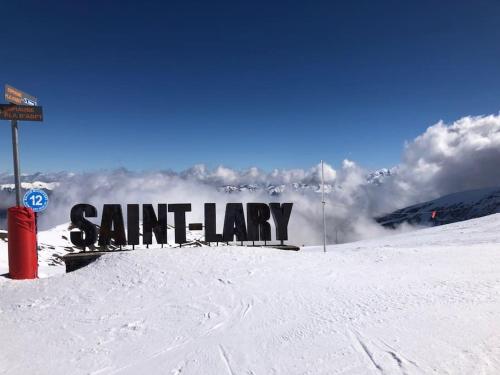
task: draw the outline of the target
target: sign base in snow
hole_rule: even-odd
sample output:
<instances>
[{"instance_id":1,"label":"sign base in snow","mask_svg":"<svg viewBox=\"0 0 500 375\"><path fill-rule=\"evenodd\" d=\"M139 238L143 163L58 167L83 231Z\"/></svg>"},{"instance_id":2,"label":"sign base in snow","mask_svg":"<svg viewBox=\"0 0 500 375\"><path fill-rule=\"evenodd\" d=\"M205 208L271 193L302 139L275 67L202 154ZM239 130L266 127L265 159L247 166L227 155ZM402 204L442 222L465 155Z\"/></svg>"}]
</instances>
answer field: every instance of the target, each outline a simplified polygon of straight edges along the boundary
<instances>
[{"instance_id":1,"label":"sign base in snow","mask_svg":"<svg viewBox=\"0 0 500 375\"><path fill-rule=\"evenodd\" d=\"M101 257L102 255L107 254L121 252L129 252L135 250L114 250L110 251L86 251L75 253L66 254L60 258L64 261L66 269L66 273L72 272L76 270L80 269L92 263ZM292 245L267 245L265 246L251 245L247 247L255 247L275 249L282 250L295 251L299 251L300 247ZM139 249L134 251L140 251Z\"/></svg>"},{"instance_id":2,"label":"sign base in snow","mask_svg":"<svg viewBox=\"0 0 500 375\"><path fill-rule=\"evenodd\" d=\"M68 254L62 257L66 267L66 273L71 272L77 270L86 266L90 264L102 256L106 252L96 251L91 252L82 252L78 253Z\"/></svg>"}]
</instances>

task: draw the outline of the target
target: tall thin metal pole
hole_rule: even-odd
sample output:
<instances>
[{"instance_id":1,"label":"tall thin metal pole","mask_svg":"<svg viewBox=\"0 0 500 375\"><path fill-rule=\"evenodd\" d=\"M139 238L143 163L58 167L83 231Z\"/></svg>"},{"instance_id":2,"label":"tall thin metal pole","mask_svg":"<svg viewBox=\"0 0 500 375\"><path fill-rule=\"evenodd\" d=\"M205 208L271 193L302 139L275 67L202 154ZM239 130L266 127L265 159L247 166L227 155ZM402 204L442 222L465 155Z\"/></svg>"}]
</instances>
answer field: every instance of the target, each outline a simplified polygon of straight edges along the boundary
<instances>
[{"instance_id":1,"label":"tall thin metal pole","mask_svg":"<svg viewBox=\"0 0 500 375\"><path fill-rule=\"evenodd\" d=\"M323 223L323 249L325 253L326 251L326 226L325 207L326 203L325 200L324 179L324 164L322 159L321 162L321 170L322 190L322 203Z\"/></svg>"},{"instance_id":2,"label":"tall thin metal pole","mask_svg":"<svg viewBox=\"0 0 500 375\"><path fill-rule=\"evenodd\" d=\"M13 156L14 172L15 182L16 202L16 206L21 206L21 194L20 171L20 162L19 158L18 137L18 129L17 120L11 120L12 136Z\"/></svg>"}]
</instances>

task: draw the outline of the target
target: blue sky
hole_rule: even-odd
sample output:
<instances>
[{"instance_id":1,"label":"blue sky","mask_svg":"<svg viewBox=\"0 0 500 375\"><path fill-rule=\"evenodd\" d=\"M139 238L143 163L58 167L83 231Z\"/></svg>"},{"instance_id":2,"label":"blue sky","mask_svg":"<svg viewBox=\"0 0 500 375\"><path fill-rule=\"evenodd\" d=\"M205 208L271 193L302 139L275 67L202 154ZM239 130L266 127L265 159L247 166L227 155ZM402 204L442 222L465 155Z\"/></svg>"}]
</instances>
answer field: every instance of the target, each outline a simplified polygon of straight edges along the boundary
<instances>
[{"instance_id":1,"label":"blue sky","mask_svg":"<svg viewBox=\"0 0 500 375\"><path fill-rule=\"evenodd\" d=\"M44 108L44 123L20 123L22 172L70 170L75 171L122 167L134 170L183 169L197 163L243 168L255 165L264 169L308 167L323 159L337 166L343 158L349 158L370 169L398 164L405 140L411 140L440 119L450 122L466 115L498 113L500 108L500 3L496 1L352 1L348 2L260 1L96 1L74 2L35 1L9 2L2 5L2 46L0 50L0 83L8 83L38 97ZM10 128L8 121L0 121L0 170L12 170Z\"/></svg>"}]
</instances>

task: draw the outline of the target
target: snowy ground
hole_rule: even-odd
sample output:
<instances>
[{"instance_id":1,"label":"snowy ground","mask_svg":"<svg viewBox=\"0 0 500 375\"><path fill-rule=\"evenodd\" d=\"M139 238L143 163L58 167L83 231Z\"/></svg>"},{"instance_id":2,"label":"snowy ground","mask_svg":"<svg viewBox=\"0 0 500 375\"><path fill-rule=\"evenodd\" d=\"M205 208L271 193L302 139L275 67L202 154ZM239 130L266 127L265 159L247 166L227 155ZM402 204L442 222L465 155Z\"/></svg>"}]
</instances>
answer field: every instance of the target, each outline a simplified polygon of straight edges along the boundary
<instances>
[{"instance_id":1,"label":"snowy ground","mask_svg":"<svg viewBox=\"0 0 500 375\"><path fill-rule=\"evenodd\" d=\"M33 281L14 281L0 277L0 373L5 374L387 374L500 374L500 219L498 215L379 239L329 247L326 255L317 247L305 248L299 252L233 247L142 250L105 256L90 266L76 272Z\"/></svg>"}]
</instances>

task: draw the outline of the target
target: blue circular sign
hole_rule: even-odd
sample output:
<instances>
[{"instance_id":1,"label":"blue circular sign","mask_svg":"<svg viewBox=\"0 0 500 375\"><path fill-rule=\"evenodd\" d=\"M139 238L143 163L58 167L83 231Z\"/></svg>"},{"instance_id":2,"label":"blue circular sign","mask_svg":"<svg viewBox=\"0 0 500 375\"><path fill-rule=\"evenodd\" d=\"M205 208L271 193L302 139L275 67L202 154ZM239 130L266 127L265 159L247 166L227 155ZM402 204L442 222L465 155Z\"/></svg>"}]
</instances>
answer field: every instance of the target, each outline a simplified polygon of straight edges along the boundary
<instances>
[{"instance_id":1,"label":"blue circular sign","mask_svg":"<svg viewBox=\"0 0 500 375\"><path fill-rule=\"evenodd\" d=\"M37 189L33 189L26 192L23 198L23 202L24 206L30 208L35 212L39 212L45 210L48 204L48 196L43 190Z\"/></svg>"}]
</instances>

